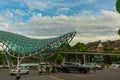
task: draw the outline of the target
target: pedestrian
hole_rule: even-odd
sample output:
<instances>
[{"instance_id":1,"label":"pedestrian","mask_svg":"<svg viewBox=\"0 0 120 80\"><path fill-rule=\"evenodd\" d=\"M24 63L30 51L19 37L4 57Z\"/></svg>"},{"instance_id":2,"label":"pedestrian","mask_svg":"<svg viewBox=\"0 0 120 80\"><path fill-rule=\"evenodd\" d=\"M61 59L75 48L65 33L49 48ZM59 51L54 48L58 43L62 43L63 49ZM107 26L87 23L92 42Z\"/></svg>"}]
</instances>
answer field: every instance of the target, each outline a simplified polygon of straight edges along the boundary
<instances>
[{"instance_id":1,"label":"pedestrian","mask_svg":"<svg viewBox=\"0 0 120 80\"><path fill-rule=\"evenodd\" d=\"M17 72L15 80L20 80L21 76L20 73L20 69L18 69L18 72Z\"/></svg>"},{"instance_id":2,"label":"pedestrian","mask_svg":"<svg viewBox=\"0 0 120 80\"><path fill-rule=\"evenodd\" d=\"M54 64L52 67L52 72L55 73L57 72L56 66Z\"/></svg>"},{"instance_id":3,"label":"pedestrian","mask_svg":"<svg viewBox=\"0 0 120 80\"><path fill-rule=\"evenodd\" d=\"M109 64L107 64L107 70L109 68Z\"/></svg>"},{"instance_id":4,"label":"pedestrian","mask_svg":"<svg viewBox=\"0 0 120 80\"><path fill-rule=\"evenodd\" d=\"M96 63L94 63L94 68L93 69L96 74Z\"/></svg>"},{"instance_id":5,"label":"pedestrian","mask_svg":"<svg viewBox=\"0 0 120 80\"><path fill-rule=\"evenodd\" d=\"M95 69L93 69L96 74L96 67L93 68Z\"/></svg>"},{"instance_id":6,"label":"pedestrian","mask_svg":"<svg viewBox=\"0 0 120 80\"><path fill-rule=\"evenodd\" d=\"M50 67L48 65L46 68L46 73L49 74L50 74Z\"/></svg>"},{"instance_id":7,"label":"pedestrian","mask_svg":"<svg viewBox=\"0 0 120 80\"><path fill-rule=\"evenodd\" d=\"M60 72L61 70L61 65L58 65L57 67L57 71Z\"/></svg>"}]
</instances>

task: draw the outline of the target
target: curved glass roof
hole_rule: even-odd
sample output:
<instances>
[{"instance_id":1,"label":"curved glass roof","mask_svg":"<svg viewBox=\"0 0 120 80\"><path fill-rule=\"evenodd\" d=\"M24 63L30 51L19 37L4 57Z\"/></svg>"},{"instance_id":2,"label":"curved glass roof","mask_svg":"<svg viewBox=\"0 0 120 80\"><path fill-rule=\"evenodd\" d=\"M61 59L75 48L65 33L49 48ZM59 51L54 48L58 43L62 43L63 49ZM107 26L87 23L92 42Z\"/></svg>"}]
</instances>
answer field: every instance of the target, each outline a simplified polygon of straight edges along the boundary
<instances>
[{"instance_id":1,"label":"curved glass roof","mask_svg":"<svg viewBox=\"0 0 120 80\"><path fill-rule=\"evenodd\" d=\"M14 54L15 52L14 57L16 53L19 53L24 54L22 53L28 54L32 53L34 54L36 52L41 52L49 48L57 48L61 46L63 44L72 40L76 33L77 32L71 32L59 37L47 39L35 39L27 37L14 33L4 31L0 31L0 46L6 51L10 53L10 52L14 52Z\"/></svg>"}]
</instances>

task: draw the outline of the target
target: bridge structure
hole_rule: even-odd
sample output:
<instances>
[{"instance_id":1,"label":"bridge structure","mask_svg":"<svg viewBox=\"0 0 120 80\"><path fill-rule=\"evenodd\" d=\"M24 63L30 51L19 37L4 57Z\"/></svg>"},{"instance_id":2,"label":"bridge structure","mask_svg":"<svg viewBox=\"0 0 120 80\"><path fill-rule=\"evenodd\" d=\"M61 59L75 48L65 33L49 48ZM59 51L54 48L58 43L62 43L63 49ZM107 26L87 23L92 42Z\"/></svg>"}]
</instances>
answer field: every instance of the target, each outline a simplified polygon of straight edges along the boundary
<instances>
[{"instance_id":1,"label":"bridge structure","mask_svg":"<svg viewBox=\"0 0 120 80\"><path fill-rule=\"evenodd\" d=\"M84 61L85 63L85 55L103 55L101 56L107 55L116 56L120 56L120 54L118 54L111 52L103 52L99 53L101 52L87 51L78 51L80 52L71 51L67 52L63 51L61 52L57 51L59 47L63 46L62 45L70 43L70 42L74 37L76 34L76 32L70 32L59 37L52 38L48 39L35 39L27 37L14 33L4 31L0 31L0 46L3 50L5 54L9 69L10 68L14 67L13 66L13 62L11 58L12 57L17 59L17 65L21 65L20 64L24 58L26 58L37 55L38 54L51 54L55 53L54 54L58 53L65 54L79 54L83 55ZM50 50L53 50L53 52L50 52Z\"/></svg>"},{"instance_id":2,"label":"bridge structure","mask_svg":"<svg viewBox=\"0 0 120 80\"><path fill-rule=\"evenodd\" d=\"M12 57L16 58L17 60L17 66L20 65L20 64L24 58L30 57L38 54L43 54L41 53L47 50L47 49L51 49L56 50L61 46L65 44L71 43L70 42L74 37L76 34L75 30L74 32L70 32L59 37L52 38L48 39L35 39L20 35L15 33L3 31L0 31L0 46L4 51L7 61L9 69L10 68L14 67L13 66L13 62L11 58Z\"/></svg>"},{"instance_id":3,"label":"bridge structure","mask_svg":"<svg viewBox=\"0 0 120 80\"><path fill-rule=\"evenodd\" d=\"M106 55L113 56L120 56L120 53L112 52L105 52L91 51L77 51L71 50L73 51L69 50L71 51L67 50L69 51L49 51L49 55L50 53L55 54L72 54L77 55L76 58L76 62L78 59L78 55L84 56L83 57L83 63L86 63L87 56L89 55L98 56L102 59L103 56L108 56Z\"/></svg>"},{"instance_id":4,"label":"bridge structure","mask_svg":"<svg viewBox=\"0 0 120 80\"><path fill-rule=\"evenodd\" d=\"M106 56L104 55L116 56L120 56L120 54L112 52L96 52L88 51L90 52L86 51L82 52L81 51L79 52L57 52L55 53L68 54L75 54L88 55L101 55Z\"/></svg>"},{"instance_id":5,"label":"bridge structure","mask_svg":"<svg viewBox=\"0 0 120 80\"><path fill-rule=\"evenodd\" d=\"M107 55L112 56L120 56L120 52L119 54L114 52L104 52L90 51L77 51L79 52L74 51L70 51L66 52L65 51L61 52L57 52L54 54L59 54L57 53L64 54L70 54L79 55L83 55L83 62L86 63L86 55L90 55L99 56L109 56ZM76 59L78 57L77 55Z\"/></svg>"}]
</instances>

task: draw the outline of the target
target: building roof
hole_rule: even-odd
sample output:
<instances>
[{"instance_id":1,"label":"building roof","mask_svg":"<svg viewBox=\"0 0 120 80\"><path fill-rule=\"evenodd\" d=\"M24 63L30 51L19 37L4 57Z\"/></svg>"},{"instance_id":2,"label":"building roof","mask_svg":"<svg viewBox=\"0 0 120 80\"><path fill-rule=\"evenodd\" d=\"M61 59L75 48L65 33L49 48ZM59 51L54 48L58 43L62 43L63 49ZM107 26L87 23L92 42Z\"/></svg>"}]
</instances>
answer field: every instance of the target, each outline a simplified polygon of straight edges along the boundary
<instances>
[{"instance_id":1,"label":"building roof","mask_svg":"<svg viewBox=\"0 0 120 80\"><path fill-rule=\"evenodd\" d=\"M104 47L101 42L98 44L98 47Z\"/></svg>"}]
</instances>

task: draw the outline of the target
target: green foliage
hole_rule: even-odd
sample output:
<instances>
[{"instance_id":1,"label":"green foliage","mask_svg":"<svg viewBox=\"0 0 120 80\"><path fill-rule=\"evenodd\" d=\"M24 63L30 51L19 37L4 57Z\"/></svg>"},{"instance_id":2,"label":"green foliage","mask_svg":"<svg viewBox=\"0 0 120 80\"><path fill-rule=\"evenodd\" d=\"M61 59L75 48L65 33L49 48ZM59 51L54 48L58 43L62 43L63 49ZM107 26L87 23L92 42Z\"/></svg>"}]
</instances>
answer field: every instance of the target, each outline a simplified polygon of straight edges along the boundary
<instances>
[{"instance_id":1,"label":"green foliage","mask_svg":"<svg viewBox=\"0 0 120 80\"><path fill-rule=\"evenodd\" d=\"M104 58L104 63L109 64L113 62L115 62L120 61L120 56L112 56L108 55L110 56L106 56L102 57Z\"/></svg>"},{"instance_id":2,"label":"green foliage","mask_svg":"<svg viewBox=\"0 0 120 80\"><path fill-rule=\"evenodd\" d=\"M104 63L107 64L111 64L112 62L112 60L110 56L108 55L103 57L104 59Z\"/></svg>"},{"instance_id":3,"label":"green foliage","mask_svg":"<svg viewBox=\"0 0 120 80\"><path fill-rule=\"evenodd\" d=\"M71 51L71 46L68 44L64 44L60 47L59 51L62 52L67 52ZM61 54L62 57L66 57L70 55L71 54Z\"/></svg>"},{"instance_id":4,"label":"green foliage","mask_svg":"<svg viewBox=\"0 0 120 80\"><path fill-rule=\"evenodd\" d=\"M82 43L78 42L77 44L73 46L73 50L74 49L78 51L87 51L88 49L84 43Z\"/></svg>"},{"instance_id":5,"label":"green foliage","mask_svg":"<svg viewBox=\"0 0 120 80\"><path fill-rule=\"evenodd\" d=\"M120 54L120 49L116 51L113 53Z\"/></svg>"},{"instance_id":6,"label":"green foliage","mask_svg":"<svg viewBox=\"0 0 120 80\"><path fill-rule=\"evenodd\" d=\"M59 51L67 51L71 50L71 46L68 44L64 44L60 47Z\"/></svg>"},{"instance_id":7,"label":"green foliage","mask_svg":"<svg viewBox=\"0 0 120 80\"><path fill-rule=\"evenodd\" d=\"M88 49L88 47L83 43L77 42L79 43L75 44L72 48L69 44L64 44L60 47L59 51L69 51L73 50L78 51L87 51Z\"/></svg>"},{"instance_id":8,"label":"green foliage","mask_svg":"<svg viewBox=\"0 0 120 80\"><path fill-rule=\"evenodd\" d=\"M115 62L120 61L120 56L110 56L112 62Z\"/></svg>"},{"instance_id":9,"label":"green foliage","mask_svg":"<svg viewBox=\"0 0 120 80\"><path fill-rule=\"evenodd\" d=\"M111 52L115 50L112 48L104 48L104 51Z\"/></svg>"},{"instance_id":10,"label":"green foliage","mask_svg":"<svg viewBox=\"0 0 120 80\"><path fill-rule=\"evenodd\" d=\"M57 64L61 64L63 59L64 58L60 55L62 54L58 54L56 57L56 62Z\"/></svg>"},{"instance_id":11,"label":"green foliage","mask_svg":"<svg viewBox=\"0 0 120 80\"><path fill-rule=\"evenodd\" d=\"M3 64L5 59L5 57L3 53L1 51L0 54L0 64Z\"/></svg>"},{"instance_id":12,"label":"green foliage","mask_svg":"<svg viewBox=\"0 0 120 80\"><path fill-rule=\"evenodd\" d=\"M116 9L119 14L120 12L120 0L117 0L116 3Z\"/></svg>"},{"instance_id":13,"label":"green foliage","mask_svg":"<svg viewBox=\"0 0 120 80\"><path fill-rule=\"evenodd\" d=\"M120 35L120 28L118 31L118 35Z\"/></svg>"}]
</instances>

